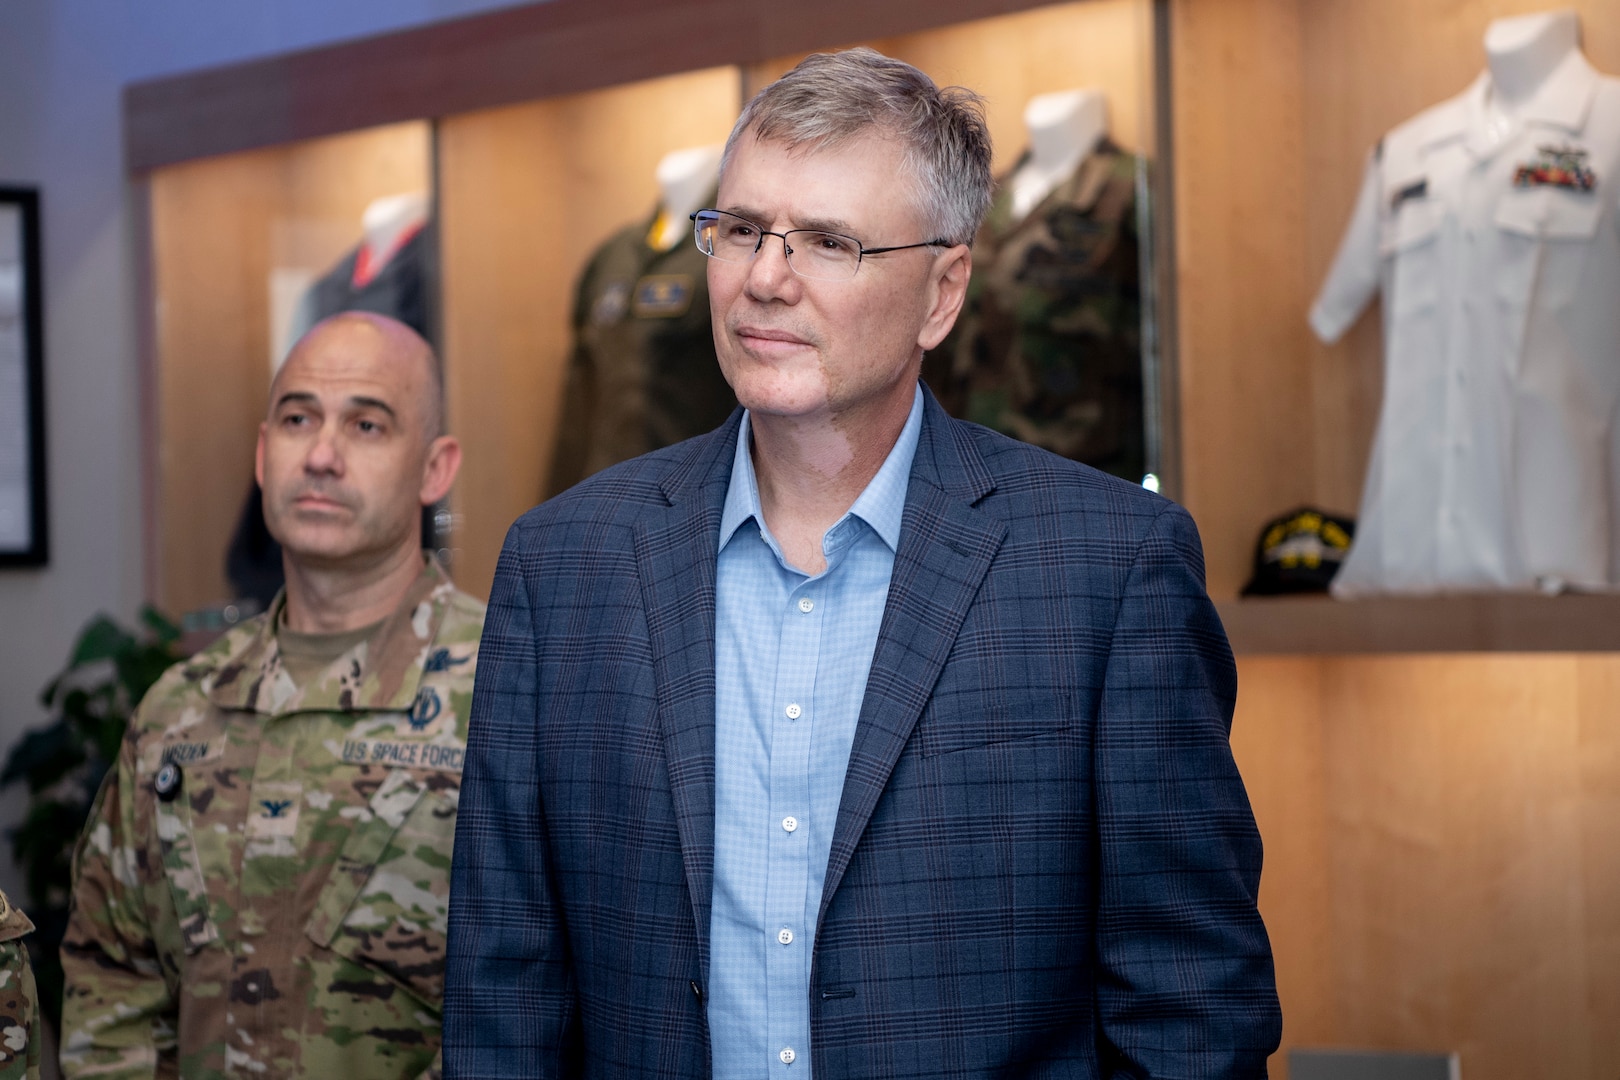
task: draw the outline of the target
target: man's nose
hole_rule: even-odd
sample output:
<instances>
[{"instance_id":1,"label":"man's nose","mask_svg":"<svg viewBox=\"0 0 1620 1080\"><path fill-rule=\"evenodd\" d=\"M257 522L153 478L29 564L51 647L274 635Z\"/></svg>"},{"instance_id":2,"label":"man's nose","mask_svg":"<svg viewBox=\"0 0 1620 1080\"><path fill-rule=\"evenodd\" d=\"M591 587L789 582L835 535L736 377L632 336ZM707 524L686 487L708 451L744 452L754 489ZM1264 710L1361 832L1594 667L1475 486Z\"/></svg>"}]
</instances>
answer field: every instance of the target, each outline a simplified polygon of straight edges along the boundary
<instances>
[{"instance_id":1,"label":"man's nose","mask_svg":"<svg viewBox=\"0 0 1620 1080\"><path fill-rule=\"evenodd\" d=\"M761 246L757 248L749 266L747 285L750 296L757 300L791 299L796 294L798 278L789 265L787 239L779 234L767 233L761 236Z\"/></svg>"},{"instance_id":2,"label":"man's nose","mask_svg":"<svg viewBox=\"0 0 1620 1080\"><path fill-rule=\"evenodd\" d=\"M341 474L343 465L341 450L338 444L336 433L330 425L323 425L316 435L305 460L306 471L324 474Z\"/></svg>"}]
</instances>

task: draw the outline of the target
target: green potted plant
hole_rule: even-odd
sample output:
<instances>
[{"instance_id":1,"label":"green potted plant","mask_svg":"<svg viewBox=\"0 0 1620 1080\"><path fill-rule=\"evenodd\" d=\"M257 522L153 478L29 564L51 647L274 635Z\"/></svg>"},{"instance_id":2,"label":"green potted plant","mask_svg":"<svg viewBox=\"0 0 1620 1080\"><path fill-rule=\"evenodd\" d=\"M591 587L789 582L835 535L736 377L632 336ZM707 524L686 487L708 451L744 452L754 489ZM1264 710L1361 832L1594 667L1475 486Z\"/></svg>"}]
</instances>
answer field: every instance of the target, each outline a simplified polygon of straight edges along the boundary
<instances>
[{"instance_id":1,"label":"green potted plant","mask_svg":"<svg viewBox=\"0 0 1620 1080\"><path fill-rule=\"evenodd\" d=\"M77 638L68 666L42 691L41 700L55 714L52 723L24 734L0 766L0 788L25 782L29 793L29 811L21 824L9 832L13 855L24 875L28 895L25 909L38 928L28 941L44 1014L53 1026L59 1026L63 983L59 952L67 923L73 850L105 773L116 760L132 710L166 668L181 658L179 628L148 606L140 614L138 629L132 632L103 614L90 622Z\"/></svg>"}]
</instances>

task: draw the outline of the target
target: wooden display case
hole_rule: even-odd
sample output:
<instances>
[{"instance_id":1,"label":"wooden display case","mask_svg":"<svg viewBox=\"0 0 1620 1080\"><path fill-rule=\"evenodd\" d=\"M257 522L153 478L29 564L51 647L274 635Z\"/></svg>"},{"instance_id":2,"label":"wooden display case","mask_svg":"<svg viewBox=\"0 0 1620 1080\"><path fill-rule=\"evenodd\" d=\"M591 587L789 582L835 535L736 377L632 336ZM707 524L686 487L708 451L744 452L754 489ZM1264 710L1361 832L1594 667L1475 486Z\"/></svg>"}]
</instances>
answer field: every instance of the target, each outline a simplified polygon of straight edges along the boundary
<instances>
[{"instance_id":1,"label":"wooden display case","mask_svg":"<svg viewBox=\"0 0 1620 1080\"><path fill-rule=\"evenodd\" d=\"M1319 345L1304 319L1350 214L1366 155L1389 128L1464 89L1484 65L1483 36L1491 19L1547 8L1534 0L1172 0L1170 23L1184 497L1206 540L1210 583L1239 654L1240 700L1232 738L1267 845L1261 903L1272 935L1285 1011L1285 1044L1460 1051L1464 1077L1620 1076L1620 754L1614 704L1620 670L1620 604L1612 597L1473 596L1423 600L1237 600L1261 521L1301 503L1354 512L1382 392L1379 312L1371 310L1337 347ZM1599 70L1620 74L1620 8L1600 0L1579 0L1585 51Z\"/></svg>"},{"instance_id":2,"label":"wooden display case","mask_svg":"<svg viewBox=\"0 0 1620 1080\"><path fill-rule=\"evenodd\" d=\"M194 207L216 206L227 220L289 197L246 163L300 159L324 145L413 129L433 153L443 239L443 337L453 420L468 448L456 498L457 579L475 591L486 589L504 527L535 500L545 473L562 372L568 291L596 237L558 227L560 206L621 207L602 226L646 213L654 198L652 164L664 150L722 139L742 98L809 50L864 41L989 94L1000 169L1021 144L1017 114L1030 94L1073 85L1105 85L1119 141L1152 156L1158 197L1165 472L1202 529L1210 583L1239 655L1241 694L1232 738L1267 845L1261 904L1272 934L1286 1019L1284 1044L1459 1050L1469 1079L1620 1075L1620 745L1613 702L1620 691L1620 603L1605 597L1482 597L1427 601L1237 600L1262 522L1300 503L1355 510L1381 391L1377 313L1331 350L1314 342L1304 316L1348 216L1364 156L1389 127L1462 89L1483 63L1481 38L1490 19L1543 6L1511 0L1089 0L1060 5L1000 0L839 0L807 7L748 0L556 0L382 37L133 87L126 97L128 156L147 214L149 343L147 543L150 596L174 608L215 599L218 584L179 585L186 573L218 562L220 524L202 508L237 507L237 481L182 470L244 455L263 404L262 333L253 288L164 270L170 225ZM1603 0L1578 0L1588 55L1601 70L1620 73L1620 8ZM215 407L222 422L178 433L174 419ZM179 334L201 359L169 369ZM224 235L175 239L204 253Z\"/></svg>"},{"instance_id":3,"label":"wooden display case","mask_svg":"<svg viewBox=\"0 0 1620 1080\"><path fill-rule=\"evenodd\" d=\"M420 133L435 164L444 357L450 424L465 448L446 553L460 585L487 594L505 529L544 495L562 398L574 286L590 255L610 233L650 212L656 202L655 165L670 150L724 142L746 96L815 49L869 43L917 64L943 82L972 86L984 93L1001 172L1023 149L1022 109L1032 95L1076 86L1103 90L1114 140L1149 159L1155 152L1154 8L1150 0L1072 0L1057 4L958 3L950 11L901 3L805 24L766 7L737 5L744 36L723 18L683 21L640 59L649 77L602 84L603 71L558 54L584 20L597 19L606 38L639 32L649 24L565 3L465 21L420 41L405 35L133 88L129 93L130 157L147 181L159 319L151 368L157 385L149 544L151 593L170 611L230 601L220 564L240 502L221 463L241 459L266 399L261 372L220 364L220 336L230 337L229 356L253 352L267 328L255 294L263 257L239 263L221 280L220 234L287 232L284 188L311 194L284 164L320 154L355 165L329 198L365 182L371 165L345 143L408 127ZM472 108L479 94L463 83L440 104L426 101L419 84L393 85L401 67L432 73L426 57L467 49L477 36L492 55L465 62L491 108ZM318 136L332 111L340 123L392 119L414 108L422 117L358 134ZM249 106L286 80L307 95L301 106L276 115ZM500 70L515 40L528 40L537 52L530 67ZM721 64L663 73L671 56L725 60ZM366 74L322 91L328 63ZM166 210L193 193L199 198L189 218ZM189 143L156 116L192 125ZM228 396L230 411L186 409ZM376 85L376 99L351 96L356 85ZM230 124L217 103L233 103L239 122ZM886 29L881 39L857 33L856 26ZM278 142L268 149L238 149L259 139ZM222 327L209 313L241 314ZM560 76L545 60L574 65ZM535 96L512 103L525 83ZM342 235L354 240L353 213Z\"/></svg>"},{"instance_id":4,"label":"wooden display case","mask_svg":"<svg viewBox=\"0 0 1620 1080\"><path fill-rule=\"evenodd\" d=\"M236 599L224 580L225 553L253 480L253 450L258 426L267 413L270 377L286 346L287 327L301 289L330 268L361 239L359 223L367 204L378 197L432 189L430 124L420 120L243 153L181 163L152 173L148 179L154 332L148 448L148 528L149 592L164 610L179 613Z\"/></svg>"}]
</instances>

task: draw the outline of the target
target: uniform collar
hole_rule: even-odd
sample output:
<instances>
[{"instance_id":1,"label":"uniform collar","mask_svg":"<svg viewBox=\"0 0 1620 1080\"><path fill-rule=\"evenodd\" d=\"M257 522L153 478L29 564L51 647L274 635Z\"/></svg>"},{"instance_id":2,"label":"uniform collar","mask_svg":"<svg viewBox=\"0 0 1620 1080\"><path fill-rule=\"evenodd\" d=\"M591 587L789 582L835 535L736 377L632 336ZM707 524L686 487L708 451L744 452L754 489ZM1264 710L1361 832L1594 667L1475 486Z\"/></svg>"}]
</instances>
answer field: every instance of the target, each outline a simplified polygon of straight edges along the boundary
<instances>
[{"instance_id":1,"label":"uniform collar","mask_svg":"<svg viewBox=\"0 0 1620 1080\"><path fill-rule=\"evenodd\" d=\"M1548 127L1560 129L1569 134L1579 134L1584 128L1602 77L1578 50L1566 58L1520 110L1509 137L1493 138L1490 129L1487 106L1493 83L1488 71L1481 74L1463 95L1458 108L1441 109L1423 142L1429 145L1462 135L1476 157L1487 157L1499 151L1527 127Z\"/></svg>"},{"instance_id":2,"label":"uniform collar","mask_svg":"<svg viewBox=\"0 0 1620 1080\"><path fill-rule=\"evenodd\" d=\"M1577 133L1584 129L1591 106L1599 88L1600 77L1579 51L1574 51L1553 73L1522 110L1522 116L1528 122L1560 127L1571 133Z\"/></svg>"},{"instance_id":3,"label":"uniform collar","mask_svg":"<svg viewBox=\"0 0 1620 1080\"><path fill-rule=\"evenodd\" d=\"M667 248L655 246L652 241L655 234L660 228L668 212L661 199L649 217L645 221L639 234L641 245L646 252L663 255L680 249L683 243L695 247L690 235ZM712 207L718 202L718 188L717 184L710 188L708 193L701 203L701 207Z\"/></svg>"},{"instance_id":4,"label":"uniform collar","mask_svg":"<svg viewBox=\"0 0 1620 1080\"><path fill-rule=\"evenodd\" d=\"M1070 206L1082 213L1089 213L1094 208L1116 170L1121 150L1105 135L1102 140L1084 157L1070 174L1061 181L1021 218L1015 221L1011 219L1012 198L1009 180L1032 158L1032 152L1026 149L1012 167L997 181L996 194L983 227L991 236L1004 237L1018 232L1033 222L1041 220L1051 208L1061 205Z\"/></svg>"},{"instance_id":5,"label":"uniform collar","mask_svg":"<svg viewBox=\"0 0 1620 1080\"><path fill-rule=\"evenodd\" d=\"M210 701L222 708L253 711L270 716L302 711L408 710L414 701L423 672L455 588L440 565L429 555L421 572L395 610L368 639L350 649L302 688L295 686L281 665L275 630L285 606L285 592L280 593L243 647L229 655L218 670L208 694Z\"/></svg>"}]
</instances>

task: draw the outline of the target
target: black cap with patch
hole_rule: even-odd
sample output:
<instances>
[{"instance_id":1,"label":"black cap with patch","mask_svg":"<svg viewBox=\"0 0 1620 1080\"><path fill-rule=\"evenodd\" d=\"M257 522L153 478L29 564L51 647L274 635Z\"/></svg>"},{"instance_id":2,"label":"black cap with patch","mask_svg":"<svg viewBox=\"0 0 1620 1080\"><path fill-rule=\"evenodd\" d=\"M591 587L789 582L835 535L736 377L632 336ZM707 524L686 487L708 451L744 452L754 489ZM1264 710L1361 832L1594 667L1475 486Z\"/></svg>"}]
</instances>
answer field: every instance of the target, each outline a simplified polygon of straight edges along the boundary
<instances>
[{"instance_id":1,"label":"black cap with patch","mask_svg":"<svg viewBox=\"0 0 1620 1080\"><path fill-rule=\"evenodd\" d=\"M1253 576L1241 595L1255 596L1326 592L1350 547L1355 527L1354 519L1332 515L1312 507L1302 507L1266 523L1256 547Z\"/></svg>"}]
</instances>

